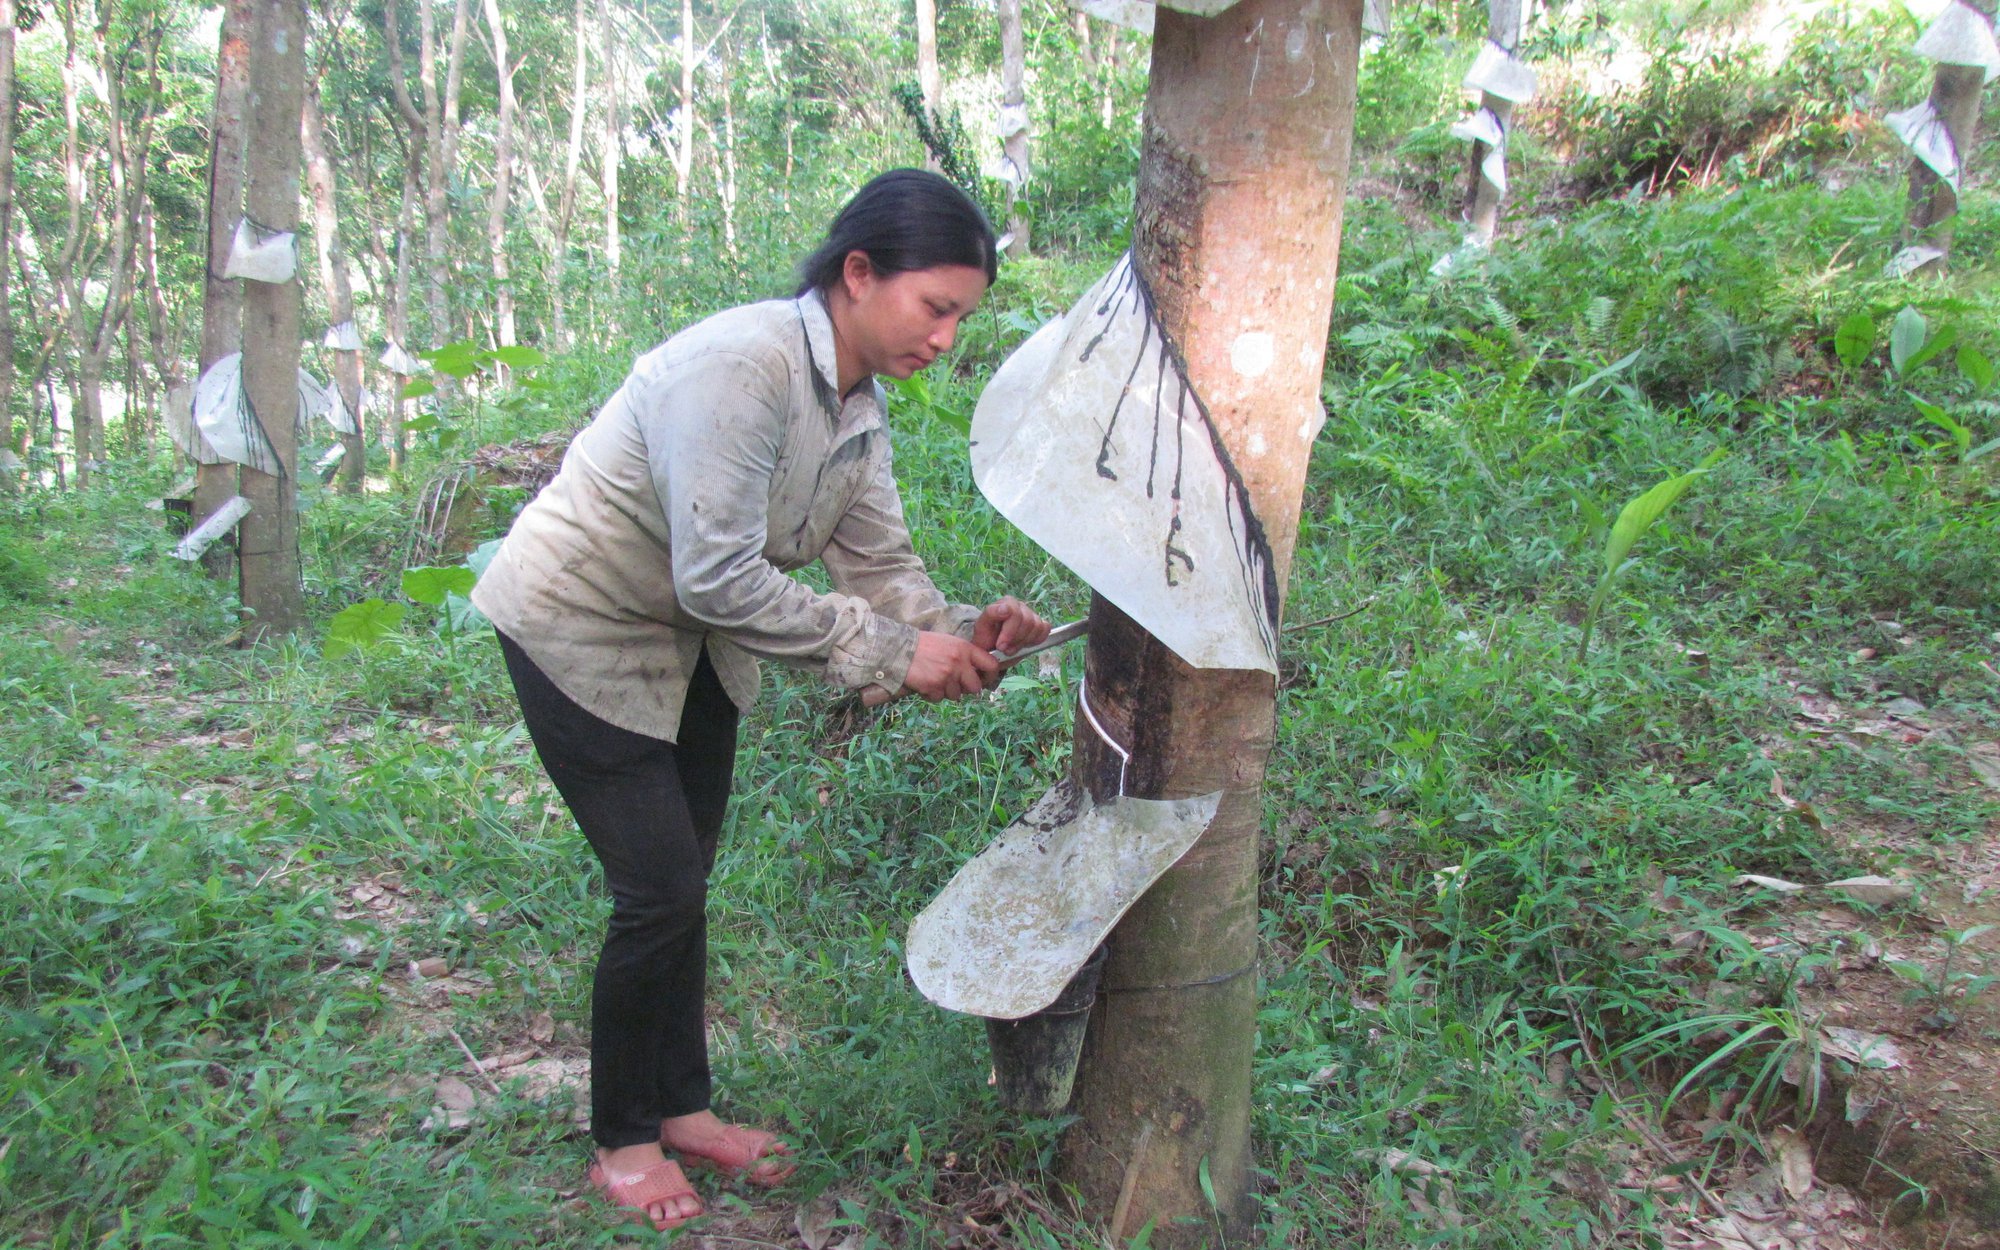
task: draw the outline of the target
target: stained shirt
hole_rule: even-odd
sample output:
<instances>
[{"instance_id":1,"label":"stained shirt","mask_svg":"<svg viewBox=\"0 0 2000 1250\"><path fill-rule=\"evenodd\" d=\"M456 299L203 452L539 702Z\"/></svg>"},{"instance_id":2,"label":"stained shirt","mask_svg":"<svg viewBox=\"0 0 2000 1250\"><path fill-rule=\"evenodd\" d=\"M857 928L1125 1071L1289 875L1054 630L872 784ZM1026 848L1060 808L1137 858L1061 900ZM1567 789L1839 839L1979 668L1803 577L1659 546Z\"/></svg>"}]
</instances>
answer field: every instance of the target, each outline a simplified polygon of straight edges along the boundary
<instances>
[{"instance_id":1,"label":"stained shirt","mask_svg":"<svg viewBox=\"0 0 2000 1250\"><path fill-rule=\"evenodd\" d=\"M913 550L893 476L882 389L874 382L839 397L831 318L820 293L729 309L687 329L638 359L624 383L572 442L557 475L523 511L473 591L472 601L576 702L613 725L674 741L686 689L704 646L731 701L748 708L758 688L757 657L820 670L835 686L900 690L922 629L969 636L980 609L946 603ZM789 573L821 561L835 589L821 594Z\"/></svg>"}]
</instances>

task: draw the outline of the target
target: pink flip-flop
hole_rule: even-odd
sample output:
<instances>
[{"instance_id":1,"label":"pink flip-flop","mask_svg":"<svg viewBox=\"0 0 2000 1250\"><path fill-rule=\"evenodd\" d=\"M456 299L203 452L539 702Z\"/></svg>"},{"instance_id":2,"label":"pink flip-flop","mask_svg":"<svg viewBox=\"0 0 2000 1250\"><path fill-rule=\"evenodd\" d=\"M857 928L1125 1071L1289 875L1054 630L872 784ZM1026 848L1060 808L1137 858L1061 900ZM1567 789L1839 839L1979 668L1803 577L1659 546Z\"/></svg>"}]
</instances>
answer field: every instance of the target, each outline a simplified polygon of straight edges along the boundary
<instances>
[{"instance_id":1,"label":"pink flip-flop","mask_svg":"<svg viewBox=\"0 0 2000 1250\"><path fill-rule=\"evenodd\" d=\"M719 1151L697 1150L673 1145L663 1140L663 1147L673 1152L690 1165L713 1169L763 1187L774 1187L789 1179L796 1169L796 1164L789 1160L791 1149L774 1134L737 1125L728 1125L719 1141L724 1143Z\"/></svg>"},{"instance_id":2,"label":"pink flip-flop","mask_svg":"<svg viewBox=\"0 0 2000 1250\"><path fill-rule=\"evenodd\" d=\"M648 1208L684 1196L698 1196L681 1169L673 1160L663 1160L638 1172L616 1180L608 1179L600 1163L591 1163L589 1170L589 1180L607 1202L637 1222L651 1221L658 1232L682 1225L704 1213L660 1219L652 1216Z\"/></svg>"}]
</instances>

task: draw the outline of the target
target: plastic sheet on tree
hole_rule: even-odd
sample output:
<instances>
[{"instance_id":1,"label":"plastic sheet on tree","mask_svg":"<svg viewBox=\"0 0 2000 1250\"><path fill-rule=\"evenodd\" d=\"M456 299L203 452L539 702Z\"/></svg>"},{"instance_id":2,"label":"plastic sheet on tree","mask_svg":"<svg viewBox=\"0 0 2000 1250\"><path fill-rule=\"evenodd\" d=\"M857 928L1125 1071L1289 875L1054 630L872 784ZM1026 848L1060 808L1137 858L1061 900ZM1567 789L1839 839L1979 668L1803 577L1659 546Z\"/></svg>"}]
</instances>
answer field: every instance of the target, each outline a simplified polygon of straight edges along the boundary
<instances>
[{"instance_id":1,"label":"plastic sheet on tree","mask_svg":"<svg viewBox=\"0 0 2000 1250\"><path fill-rule=\"evenodd\" d=\"M354 417L348 410L336 386L332 382L322 383L301 368L298 375L298 386L302 426L313 417L323 418L337 431L344 434L356 434L360 429Z\"/></svg>"},{"instance_id":2,"label":"plastic sheet on tree","mask_svg":"<svg viewBox=\"0 0 2000 1250\"><path fill-rule=\"evenodd\" d=\"M1484 45L1462 81L1462 88L1469 93L1487 94L1518 104L1532 99L1537 92L1537 77L1534 71L1499 44L1489 40Z\"/></svg>"},{"instance_id":3,"label":"plastic sheet on tree","mask_svg":"<svg viewBox=\"0 0 2000 1250\"><path fill-rule=\"evenodd\" d=\"M244 465L273 476L283 476L283 467L258 417L252 410L242 383L242 356L240 351L218 359L202 374L195 387L194 414L197 429L221 460Z\"/></svg>"},{"instance_id":4,"label":"plastic sheet on tree","mask_svg":"<svg viewBox=\"0 0 2000 1250\"><path fill-rule=\"evenodd\" d=\"M1009 156L1002 154L991 161L981 170L983 176L1017 188L1026 183L1026 171Z\"/></svg>"},{"instance_id":5,"label":"plastic sheet on tree","mask_svg":"<svg viewBox=\"0 0 2000 1250\"><path fill-rule=\"evenodd\" d=\"M211 465L225 462L201 434L195 422L194 409L196 388L194 384L183 382L171 388L167 393L165 409L167 431L175 447L198 464Z\"/></svg>"},{"instance_id":6,"label":"plastic sheet on tree","mask_svg":"<svg viewBox=\"0 0 2000 1250\"><path fill-rule=\"evenodd\" d=\"M406 376L415 374L423 370L424 363L407 351L403 345L391 339L379 359L381 364L397 374Z\"/></svg>"},{"instance_id":7,"label":"plastic sheet on tree","mask_svg":"<svg viewBox=\"0 0 2000 1250\"><path fill-rule=\"evenodd\" d=\"M1166 341L1150 296L1128 253L1067 314L1043 327L1004 362L979 400L972 423L971 460L975 481L991 505L1191 666L1276 671L1278 590L1271 551L1243 484L1174 346ZM1246 334L1239 345L1247 369L1259 351L1269 354L1269 338ZM1306 440L1316 432L1316 421L1307 416L1297 434Z\"/></svg>"},{"instance_id":8,"label":"plastic sheet on tree","mask_svg":"<svg viewBox=\"0 0 2000 1250\"><path fill-rule=\"evenodd\" d=\"M1937 247L1921 244L1917 244L1905 248L1894 255L1884 266L1881 277L1891 280L1901 278L1945 256L1945 252Z\"/></svg>"},{"instance_id":9,"label":"plastic sheet on tree","mask_svg":"<svg viewBox=\"0 0 2000 1250\"><path fill-rule=\"evenodd\" d=\"M324 336L322 345L328 349L347 351L361 351L363 346L356 322L348 320L329 327Z\"/></svg>"},{"instance_id":10,"label":"plastic sheet on tree","mask_svg":"<svg viewBox=\"0 0 2000 1250\"><path fill-rule=\"evenodd\" d=\"M1517 49L1525 28L1528 6L1521 0L1489 0L1488 6L1489 20L1489 38L1510 52Z\"/></svg>"},{"instance_id":11,"label":"plastic sheet on tree","mask_svg":"<svg viewBox=\"0 0 2000 1250\"><path fill-rule=\"evenodd\" d=\"M1150 35L1154 29L1155 7L1149 0L1070 0L1072 8L1117 26Z\"/></svg>"},{"instance_id":12,"label":"plastic sheet on tree","mask_svg":"<svg viewBox=\"0 0 2000 1250\"><path fill-rule=\"evenodd\" d=\"M1959 189L1959 164L1957 152L1943 120L1938 115L1931 101L1927 99L1916 106L1886 115L1883 121L1911 151L1920 160L1950 186L1955 195Z\"/></svg>"},{"instance_id":13,"label":"plastic sheet on tree","mask_svg":"<svg viewBox=\"0 0 2000 1250\"><path fill-rule=\"evenodd\" d=\"M1915 51L1934 62L1977 67L1984 71L1984 82L1991 83L2000 73L2000 46L1991 23L1984 16L1961 0L1954 0L1921 35L1915 45Z\"/></svg>"},{"instance_id":14,"label":"plastic sheet on tree","mask_svg":"<svg viewBox=\"0 0 2000 1250\"><path fill-rule=\"evenodd\" d=\"M1030 122L1028 111L1024 104L1002 105L996 114L996 130L998 137L1004 140L1027 129Z\"/></svg>"},{"instance_id":15,"label":"plastic sheet on tree","mask_svg":"<svg viewBox=\"0 0 2000 1250\"><path fill-rule=\"evenodd\" d=\"M1492 109L1482 108L1469 117L1453 124L1448 132L1453 138L1486 144L1489 148L1481 163L1481 175L1495 187L1497 192L1504 195L1508 185L1506 165L1506 126Z\"/></svg>"},{"instance_id":16,"label":"plastic sheet on tree","mask_svg":"<svg viewBox=\"0 0 2000 1250\"><path fill-rule=\"evenodd\" d=\"M290 282L296 272L297 260L296 236L291 232L269 230L245 217L239 220L223 273L225 279L245 279L271 284Z\"/></svg>"},{"instance_id":17,"label":"plastic sheet on tree","mask_svg":"<svg viewBox=\"0 0 2000 1250\"><path fill-rule=\"evenodd\" d=\"M1362 28L1365 35L1378 37L1387 35L1390 30L1390 0L1364 0L1362 23Z\"/></svg>"},{"instance_id":18,"label":"plastic sheet on tree","mask_svg":"<svg viewBox=\"0 0 2000 1250\"><path fill-rule=\"evenodd\" d=\"M1098 806L1070 780L1058 784L960 871L911 924L906 945L908 969L918 989L931 1001L950 1010L1000 1019L1016 1019L1047 1007L1130 907L1193 845L1214 818L1222 792L1191 799L1163 801L1122 798Z\"/></svg>"}]
</instances>

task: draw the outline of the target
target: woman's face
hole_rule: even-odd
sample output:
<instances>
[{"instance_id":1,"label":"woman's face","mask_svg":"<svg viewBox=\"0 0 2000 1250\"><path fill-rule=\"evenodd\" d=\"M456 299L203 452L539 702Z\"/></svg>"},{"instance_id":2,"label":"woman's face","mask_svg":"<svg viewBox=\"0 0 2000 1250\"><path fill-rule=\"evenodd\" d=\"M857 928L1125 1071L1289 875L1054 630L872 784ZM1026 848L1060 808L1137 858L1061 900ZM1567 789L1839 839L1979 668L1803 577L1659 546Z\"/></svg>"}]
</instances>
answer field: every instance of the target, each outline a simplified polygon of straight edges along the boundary
<instances>
[{"instance_id":1,"label":"woman's face","mask_svg":"<svg viewBox=\"0 0 2000 1250\"><path fill-rule=\"evenodd\" d=\"M863 372L903 379L926 367L953 345L959 324L976 307L988 284L981 268L954 264L885 275L877 272L862 252L850 252L841 279L849 304L840 333Z\"/></svg>"}]
</instances>

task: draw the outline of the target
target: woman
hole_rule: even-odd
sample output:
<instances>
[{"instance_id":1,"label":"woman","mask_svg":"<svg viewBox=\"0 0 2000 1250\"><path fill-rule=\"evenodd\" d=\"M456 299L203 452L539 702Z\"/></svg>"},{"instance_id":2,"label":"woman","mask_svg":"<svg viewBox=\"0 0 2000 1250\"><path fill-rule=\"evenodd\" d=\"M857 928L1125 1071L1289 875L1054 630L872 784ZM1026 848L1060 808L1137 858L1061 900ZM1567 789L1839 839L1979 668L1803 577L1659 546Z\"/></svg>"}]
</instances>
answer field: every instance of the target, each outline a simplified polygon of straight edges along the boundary
<instances>
[{"instance_id":1,"label":"woman","mask_svg":"<svg viewBox=\"0 0 2000 1250\"><path fill-rule=\"evenodd\" d=\"M1047 636L1047 623L1011 597L982 609L946 603L912 549L893 478L878 375L907 378L943 354L996 273L994 234L976 206L946 180L919 170L895 170L868 183L836 217L823 244L803 265L797 298L730 309L685 330L646 355L568 451L559 474L523 512L472 596L493 622L537 753L601 862L614 907L592 986L592 1181L610 1202L668 1229L700 1214L703 1207L676 1161L706 1164L770 1185L790 1175L789 1149L772 1134L723 1122L712 1112L703 1020L706 882L731 785L738 713L756 696L758 656L811 668L875 701L910 692L934 700L965 698L990 687L998 673L991 652L1029 646ZM787 574L819 559L836 589L823 595Z\"/></svg>"}]
</instances>

